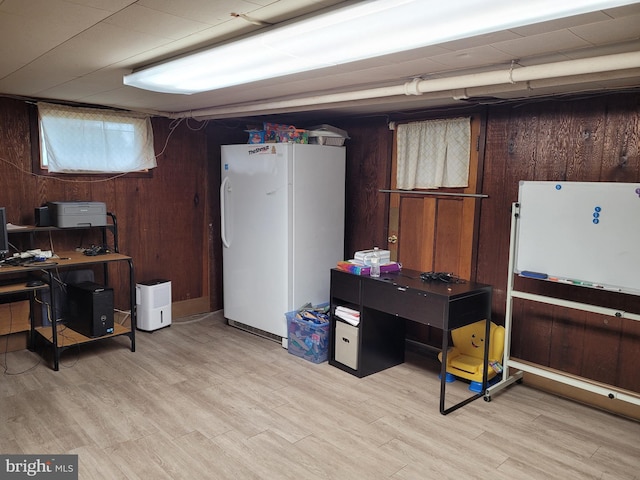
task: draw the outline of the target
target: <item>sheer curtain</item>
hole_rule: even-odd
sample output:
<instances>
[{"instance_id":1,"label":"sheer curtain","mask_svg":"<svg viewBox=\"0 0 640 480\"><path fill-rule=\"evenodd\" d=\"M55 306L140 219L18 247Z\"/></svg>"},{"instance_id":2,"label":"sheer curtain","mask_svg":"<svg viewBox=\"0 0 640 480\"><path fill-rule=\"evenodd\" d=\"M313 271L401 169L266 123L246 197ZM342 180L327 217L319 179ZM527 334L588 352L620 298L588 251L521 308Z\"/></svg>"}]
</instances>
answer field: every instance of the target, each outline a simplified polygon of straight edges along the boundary
<instances>
[{"instance_id":1,"label":"sheer curtain","mask_svg":"<svg viewBox=\"0 0 640 480\"><path fill-rule=\"evenodd\" d=\"M157 166L153 145L153 135L150 118L146 115L108 110L72 107L43 103L38 103L41 144L41 153L50 172L75 173L120 173L146 170Z\"/></svg>"},{"instance_id":2,"label":"sheer curtain","mask_svg":"<svg viewBox=\"0 0 640 480\"><path fill-rule=\"evenodd\" d=\"M408 190L416 188L425 189L432 189L442 187L468 187L471 127L470 118L460 118L424 121L397 125L397 188Z\"/></svg>"}]
</instances>

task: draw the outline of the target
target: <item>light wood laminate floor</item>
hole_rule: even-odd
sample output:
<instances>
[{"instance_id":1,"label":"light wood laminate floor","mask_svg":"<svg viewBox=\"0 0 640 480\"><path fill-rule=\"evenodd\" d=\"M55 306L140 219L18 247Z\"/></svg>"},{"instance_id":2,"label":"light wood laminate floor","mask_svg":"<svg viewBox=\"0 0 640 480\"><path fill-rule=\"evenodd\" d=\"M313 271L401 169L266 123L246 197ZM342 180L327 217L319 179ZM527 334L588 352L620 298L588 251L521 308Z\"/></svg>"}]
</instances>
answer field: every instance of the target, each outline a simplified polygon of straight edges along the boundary
<instances>
[{"instance_id":1,"label":"light wood laminate floor","mask_svg":"<svg viewBox=\"0 0 640 480\"><path fill-rule=\"evenodd\" d=\"M479 399L445 417L438 413L438 363L427 356L409 352L406 363L360 380L325 363L317 365L291 355L276 343L227 326L219 313L178 320L171 327L151 333L138 332L136 353L130 352L126 337L66 351L57 373L35 353L23 351L1 356L9 371L0 378L0 453L47 454L79 454L79 479L237 479L456 479L590 479L613 480L640 479L640 423L560 398L517 384L495 395L490 403ZM463 382L450 385L451 401L469 394Z\"/></svg>"}]
</instances>

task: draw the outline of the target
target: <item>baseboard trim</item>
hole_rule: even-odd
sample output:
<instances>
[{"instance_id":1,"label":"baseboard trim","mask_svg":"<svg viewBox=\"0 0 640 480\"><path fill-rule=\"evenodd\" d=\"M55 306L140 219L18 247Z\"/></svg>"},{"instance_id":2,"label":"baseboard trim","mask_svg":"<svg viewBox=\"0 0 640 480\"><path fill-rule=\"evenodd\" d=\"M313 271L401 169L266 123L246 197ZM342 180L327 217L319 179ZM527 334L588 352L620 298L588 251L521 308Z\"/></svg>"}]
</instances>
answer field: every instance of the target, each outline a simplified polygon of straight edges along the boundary
<instances>
[{"instance_id":1,"label":"baseboard trim","mask_svg":"<svg viewBox=\"0 0 640 480\"><path fill-rule=\"evenodd\" d=\"M611 399L601 395L562 383L557 382L528 372L524 372L523 382L527 385L537 389L593 407L612 413L640 421L640 406L627 402L616 399Z\"/></svg>"},{"instance_id":2,"label":"baseboard trim","mask_svg":"<svg viewBox=\"0 0 640 480\"><path fill-rule=\"evenodd\" d=\"M202 297L185 300L172 303L172 318L180 318L202 313L206 313L210 312L210 296L204 296Z\"/></svg>"}]
</instances>

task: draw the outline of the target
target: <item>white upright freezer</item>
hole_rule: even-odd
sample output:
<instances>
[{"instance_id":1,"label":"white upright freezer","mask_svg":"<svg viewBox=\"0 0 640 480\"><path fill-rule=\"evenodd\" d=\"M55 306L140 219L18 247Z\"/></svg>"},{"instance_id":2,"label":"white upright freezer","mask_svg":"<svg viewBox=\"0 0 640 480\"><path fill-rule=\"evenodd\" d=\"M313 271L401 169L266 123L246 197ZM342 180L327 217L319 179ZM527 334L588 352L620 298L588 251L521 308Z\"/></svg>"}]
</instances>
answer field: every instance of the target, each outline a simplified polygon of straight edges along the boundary
<instances>
[{"instance_id":1,"label":"white upright freezer","mask_svg":"<svg viewBox=\"0 0 640 480\"><path fill-rule=\"evenodd\" d=\"M271 338L281 339L284 347L288 336L285 313L296 309L308 302L317 304L329 301L330 271L344 255L345 181L345 147L279 143L273 144L222 145L220 201L221 205L221 229L223 248L223 287L224 315L231 325L267 334Z\"/></svg>"}]
</instances>

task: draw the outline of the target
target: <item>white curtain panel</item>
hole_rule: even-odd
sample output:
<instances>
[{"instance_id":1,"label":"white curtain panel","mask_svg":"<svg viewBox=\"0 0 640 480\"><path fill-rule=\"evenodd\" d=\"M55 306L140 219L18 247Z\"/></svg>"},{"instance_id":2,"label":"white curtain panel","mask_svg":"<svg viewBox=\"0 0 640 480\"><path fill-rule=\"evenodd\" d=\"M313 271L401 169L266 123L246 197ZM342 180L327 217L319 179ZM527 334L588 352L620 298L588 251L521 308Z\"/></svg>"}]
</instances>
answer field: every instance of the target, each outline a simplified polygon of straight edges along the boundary
<instances>
[{"instance_id":1,"label":"white curtain panel","mask_svg":"<svg viewBox=\"0 0 640 480\"><path fill-rule=\"evenodd\" d=\"M468 186L471 129L470 118L461 118L434 120L401 124L397 126L397 188L405 190L418 189L433 189L443 187L464 187Z\"/></svg>"},{"instance_id":2,"label":"white curtain panel","mask_svg":"<svg viewBox=\"0 0 640 480\"><path fill-rule=\"evenodd\" d=\"M157 166L153 145L153 133L149 116L134 113L97 109L72 107L43 103L38 103L41 139L41 146L45 151L47 164L49 172L76 173L120 173L146 170Z\"/></svg>"}]
</instances>

